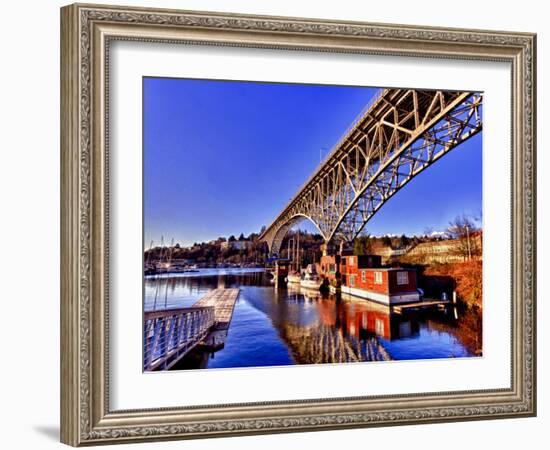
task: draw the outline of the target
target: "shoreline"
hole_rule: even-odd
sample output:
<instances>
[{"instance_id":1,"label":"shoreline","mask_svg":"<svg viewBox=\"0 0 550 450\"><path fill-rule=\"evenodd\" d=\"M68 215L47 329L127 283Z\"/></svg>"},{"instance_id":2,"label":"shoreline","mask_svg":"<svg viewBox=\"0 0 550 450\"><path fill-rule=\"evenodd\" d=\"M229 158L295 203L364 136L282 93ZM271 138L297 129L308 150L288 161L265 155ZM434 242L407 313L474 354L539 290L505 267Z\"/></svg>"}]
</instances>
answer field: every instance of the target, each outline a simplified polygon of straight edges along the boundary
<instances>
[{"instance_id":1,"label":"shoreline","mask_svg":"<svg viewBox=\"0 0 550 450\"><path fill-rule=\"evenodd\" d=\"M180 277L184 278L225 275L236 275L248 273L256 273L265 272L266 268L202 268L200 269L195 269L191 272L166 272L149 275L144 275L144 280L149 280L161 278Z\"/></svg>"}]
</instances>

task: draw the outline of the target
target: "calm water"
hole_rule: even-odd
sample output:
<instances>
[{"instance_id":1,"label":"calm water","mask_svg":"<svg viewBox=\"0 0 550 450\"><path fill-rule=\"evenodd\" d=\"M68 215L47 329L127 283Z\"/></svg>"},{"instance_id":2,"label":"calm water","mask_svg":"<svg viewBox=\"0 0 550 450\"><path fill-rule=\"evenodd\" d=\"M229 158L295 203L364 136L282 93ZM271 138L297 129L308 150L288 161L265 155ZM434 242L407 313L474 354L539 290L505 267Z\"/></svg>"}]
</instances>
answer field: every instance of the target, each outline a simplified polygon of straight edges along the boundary
<instances>
[{"instance_id":1,"label":"calm water","mask_svg":"<svg viewBox=\"0 0 550 450\"><path fill-rule=\"evenodd\" d=\"M196 273L167 275L145 279L145 310L191 306L208 291L221 287L239 287L240 291L224 348L214 353L194 350L176 365L173 369L217 368L395 360L465 357L474 356L476 339L460 324L467 323L455 310L400 315L390 314L388 306L350 297L322 296L317 292L291 286L275 288L269 281L271 275L254 269L224 270L207 269Z\"/></svg>"}]
</instances>

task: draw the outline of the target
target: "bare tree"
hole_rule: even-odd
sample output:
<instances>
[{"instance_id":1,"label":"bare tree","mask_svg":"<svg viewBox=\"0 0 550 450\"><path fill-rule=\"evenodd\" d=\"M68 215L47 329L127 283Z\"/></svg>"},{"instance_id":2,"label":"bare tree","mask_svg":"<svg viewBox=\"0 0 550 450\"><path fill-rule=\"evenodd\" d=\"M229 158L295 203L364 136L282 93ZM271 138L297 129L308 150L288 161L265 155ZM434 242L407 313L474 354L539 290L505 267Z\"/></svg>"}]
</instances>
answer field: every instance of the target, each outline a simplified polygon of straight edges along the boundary
<instances>
[{"instance_id":1,"label":"bare tree","mask_svg":"<svg viewBox=\"0 0 550 450\"><path fill-rule=\"evenodd\" d=\"M391 238L387 235L386 235L382 237L382 244L387 247L392 247L392 242Z\"/></svg>"},{"instance_id":2,"label":"bare tree","mask_svg":"<svg viewBox=\"0 0 550 450\"><path fill-rule=\"evenodd\" d=\"M480 230L476 223L475 219L465 214L457 216L449 225L447 232L450 236L458 241L456 252L466 260L472 259L481 255L481 246L479 240L479 234Z\"/></svg>"}]
</instances>

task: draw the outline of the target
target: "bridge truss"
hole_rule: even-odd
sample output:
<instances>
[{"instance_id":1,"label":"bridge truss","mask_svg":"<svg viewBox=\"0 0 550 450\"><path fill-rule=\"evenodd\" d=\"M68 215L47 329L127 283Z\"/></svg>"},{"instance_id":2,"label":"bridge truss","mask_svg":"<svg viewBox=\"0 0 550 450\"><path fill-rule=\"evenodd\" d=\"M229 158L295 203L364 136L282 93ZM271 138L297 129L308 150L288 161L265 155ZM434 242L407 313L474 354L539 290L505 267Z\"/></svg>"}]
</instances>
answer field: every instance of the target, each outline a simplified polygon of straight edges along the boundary
<instances>
[{"instance_id":1,"label":"bridge truss","mask_svg":"<svg viewBox=\"0 0 550 450\"><path fill-rule=\"evenodd\" d=\"M371 106L340 141L320 166L263 234L260 238L267 242L271 253L278 254L284 237L295 223L307 218L315 224L326 243L337 242L352 242L361 232L367 223L384 204L413 178L460 144L482 130L482 94L474 92L387 89L380 92Z\"/></svg>"}]
</instances>

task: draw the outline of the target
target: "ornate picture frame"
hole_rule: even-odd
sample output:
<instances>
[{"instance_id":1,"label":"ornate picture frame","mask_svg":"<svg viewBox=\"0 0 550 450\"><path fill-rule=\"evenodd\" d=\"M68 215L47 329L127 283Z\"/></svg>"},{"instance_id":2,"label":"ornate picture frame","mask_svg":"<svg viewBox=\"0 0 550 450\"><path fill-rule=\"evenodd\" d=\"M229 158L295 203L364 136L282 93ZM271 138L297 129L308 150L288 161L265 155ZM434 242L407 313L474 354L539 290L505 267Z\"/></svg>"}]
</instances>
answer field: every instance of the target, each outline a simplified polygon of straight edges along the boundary
<instances>
[{"instance_id":1,"label":"ornate picture frame","mask_svg":"<svg viewBox=\"0 0 550 450\"><path fill-rule=\"evenodd\" d=\"M337 429L359 427L534 416L536 412L536 209L536 94L536 38L535 34L362 23L218 13L75 4L61 8L61 441L72 446L159 440ZM117 40L294 50L506 62L511 65L512 192L511 384L508 389L499 389L308 400L113 411L109 401L109 257L108 220L109 152L108 69L110 44Z\"/></svg>"}]
</instances>

